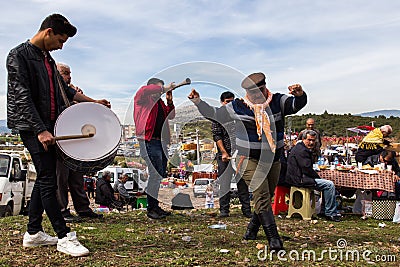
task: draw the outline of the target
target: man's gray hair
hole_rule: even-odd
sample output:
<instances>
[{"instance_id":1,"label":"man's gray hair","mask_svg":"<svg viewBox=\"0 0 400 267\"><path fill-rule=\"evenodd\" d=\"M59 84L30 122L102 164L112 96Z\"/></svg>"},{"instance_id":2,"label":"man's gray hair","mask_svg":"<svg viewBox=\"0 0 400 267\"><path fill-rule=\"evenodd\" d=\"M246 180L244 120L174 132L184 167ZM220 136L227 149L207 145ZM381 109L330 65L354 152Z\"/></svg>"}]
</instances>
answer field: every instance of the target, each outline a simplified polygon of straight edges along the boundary
<instances>
[{"instance_id":1,"label":"man's gray hair","mask_svg":"<svg viewBox=\"0 0 400 267\"><path fill-rule=\"evenodd\" d=\"M385 132L390 134L391 132L392 134L392 127L389 125L385 125L380 127L381 132Z\"/></svg>"},{"instance_id":2,"label":"man's gray hair","mask_svg":"<svg viewBox=\"0 0 400 267\"><path fill-rule=\"evenodd\" d=\"M70 66L65 63L59 62L56 63L57 68L63 68L70 69Z\"/></svg>"},{"instance_id":3,"label":"man's gray hair","mask_svg":"<svg viewBox=\"0 0 400 267\"><path fill-rule=\"evenodd\" d=\"M306 139L307 138L307 134L308 135L315 137L317 136L317 133L313 130L305 130L303 133L302 139Z\"/></svg>"},{"instance_id":4,"label":"man's gray hair","mask_svg":"<svg viewBox=\"0 0 400 267\"><path fill-rule=\"evenodd\" d=\"M111 172L106 170L106 171L103 172L102 177L105 177L110 176L111 178Z\"/></svg>"}]
</instances>

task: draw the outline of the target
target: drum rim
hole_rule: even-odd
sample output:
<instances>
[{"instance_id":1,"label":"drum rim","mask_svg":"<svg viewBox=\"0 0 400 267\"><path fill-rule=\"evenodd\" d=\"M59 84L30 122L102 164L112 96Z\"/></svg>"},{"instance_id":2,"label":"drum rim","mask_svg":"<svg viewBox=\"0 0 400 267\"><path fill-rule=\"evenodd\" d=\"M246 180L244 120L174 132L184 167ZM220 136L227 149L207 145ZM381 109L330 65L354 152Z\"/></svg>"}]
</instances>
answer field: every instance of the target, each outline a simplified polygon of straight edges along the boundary
<instances>
[{"instance_id":1,"label":"drum rim","mask_svg":"<svg viewBox=\"0 0 400 267\"><path fill-rule=\"evenodd\" d=\"M120 137L118 142L114 148L107 153L109 154L104 155L104 156L93 159L89 159L85 160L72 156L64 150L62 146L60 145L60 141L56 141L57 147L67 156L75 160L79 161L92 162L101 160L113 154L118 148L121 142L123 131L121 123L119 119L115 113L109 108L101 104L92 102L83 102L71 106L69 107L73 107L76 105L97 105L99 108L100 106L106 110L110 111L113 116L115 117L118 122L120 130ZM57 119L54 126L54 135L56 136L56 127L60 120L62 114L67 111L68 107L61 112L61 113L57 118Z\"/></svg>"}]
</instances>

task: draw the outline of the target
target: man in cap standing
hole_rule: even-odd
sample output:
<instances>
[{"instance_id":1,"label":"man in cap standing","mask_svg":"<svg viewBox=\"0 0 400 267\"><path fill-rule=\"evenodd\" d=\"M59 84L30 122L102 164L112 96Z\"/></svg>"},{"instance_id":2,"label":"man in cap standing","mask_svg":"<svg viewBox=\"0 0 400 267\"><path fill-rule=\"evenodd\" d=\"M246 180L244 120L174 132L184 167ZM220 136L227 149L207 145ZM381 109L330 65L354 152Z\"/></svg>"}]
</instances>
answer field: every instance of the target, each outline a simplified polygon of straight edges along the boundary
<instances>
[{"instance_id":1,"label":"man in cap standing","mask_svg":"<svg viewBox=\"0 0 400 267\"><path fill-rule=\"evenodd\" d=\"M217 121L223 125L231 120L235 120L236 130L236 146L238 150L237 169L253 193L254 211L243 239L256 239L259 227L262 226L267 237L271 250L283 250L283 243L278 233L271 205L271 199L279 178L280 168L279 159L284 147L284 116L294 114L306 105L307 97L299 83L288 87L291 96L278 93L272 94L266 86L264 73L253 73L244 79L241 85L247 91L244 99L237 99L217 110L201 100L198 92L194 88L188 97L193 101L201 113L206 117Z\"/></svg>"}]
</instances>

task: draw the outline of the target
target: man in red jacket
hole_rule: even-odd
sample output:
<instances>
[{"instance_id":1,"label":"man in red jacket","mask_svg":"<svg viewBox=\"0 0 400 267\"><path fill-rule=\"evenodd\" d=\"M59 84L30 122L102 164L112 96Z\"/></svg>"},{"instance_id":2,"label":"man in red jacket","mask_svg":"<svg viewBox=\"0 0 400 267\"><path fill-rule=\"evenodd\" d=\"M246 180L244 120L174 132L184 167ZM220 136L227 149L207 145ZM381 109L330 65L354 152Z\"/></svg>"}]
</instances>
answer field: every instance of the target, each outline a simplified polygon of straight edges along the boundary
<instances>
[{"instance_id":1,"label":"man in red jacket","mask_svg":"<svg viewBox=\"0 0 400 267\"><path fill-rule=\"evenodd\" d=\"M159 189L162 178L166 176L167 158L167 146L170 141L170 134L168 120L175 118L175 108L172 99L172 91L175 86L172 82L168 86L164 86L164 82L157 78L151 78L148 82L146 86L142 86L137 92L134 98L134 120L136 128L136 134L139 141L141 157L145 160L148 167L149 175L148 185L146 190L148 206L147 207L147 217L154 219L161 219L171 214L171 213L164 210L159 207L158 196ZM167 106L160 97L165 93L166 94Z\"/></svg>"}]
</instances>

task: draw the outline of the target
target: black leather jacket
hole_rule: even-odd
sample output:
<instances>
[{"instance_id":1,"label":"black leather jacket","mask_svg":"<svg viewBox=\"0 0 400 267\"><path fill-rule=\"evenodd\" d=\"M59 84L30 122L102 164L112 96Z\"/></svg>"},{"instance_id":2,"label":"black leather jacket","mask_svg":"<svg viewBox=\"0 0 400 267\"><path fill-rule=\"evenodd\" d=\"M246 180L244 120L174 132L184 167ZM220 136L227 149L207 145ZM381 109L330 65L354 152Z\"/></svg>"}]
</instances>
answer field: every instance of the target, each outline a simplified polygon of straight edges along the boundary
<instances>
[{"instance_id":1,"label":"black leather jacket","mask_svg":"<svg viewBox=\"0 0 400 267\"><path fill-rule=\"evenodd\" d=\"M57 118L65 106L65 104L62 98L56 76L59 74L55 66L54 60L48 52L44 52L40 49L27 41L11 50L7 58L8 83L7 102L7 128L19 130L32 131L36 134L46 130L51 131L53 122L50 119L50 85L48 73L44 62L46 54L53 69L53 81L57 108L56 113ZM71 102L76 92L68 87L60 76L60 80L64 86L67 97Z\"/></svg>"}]
</instances>

